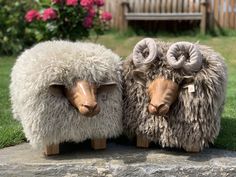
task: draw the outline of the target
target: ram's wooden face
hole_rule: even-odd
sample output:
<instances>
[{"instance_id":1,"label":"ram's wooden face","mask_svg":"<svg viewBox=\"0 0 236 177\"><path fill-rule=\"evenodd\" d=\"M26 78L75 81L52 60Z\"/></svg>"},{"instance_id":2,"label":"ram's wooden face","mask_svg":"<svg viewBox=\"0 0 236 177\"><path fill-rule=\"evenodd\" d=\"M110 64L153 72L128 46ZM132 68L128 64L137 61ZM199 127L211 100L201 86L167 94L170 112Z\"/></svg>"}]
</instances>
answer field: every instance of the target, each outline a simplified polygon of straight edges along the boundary
<instances>
[{"instance_id":1,"label":"ram's wooden face","mask_svg":"<svg viewBox=\"0 0 236 177\"><path fill-rule=\"evenodd\" d=\"M150 102L148 106L148 109L151 114L154 114L162 116L168 113L170 107L172 103L176 100L178 93L178 85L174 82L170 80L165 79L162 77L158 77L150 83L147 90L150 97Z\"/></svg>"},{"instance_id":2,"label":"ram's wooden face","mask_svg":"<svg viewBox=\"0 0 236 177\"><path fill-rule=\"evenodd\" d=\"M83 115L89 117L96 115L100 112L100 107L97 102L97 90L101 91L107 89L108 87L116 85L116 83L112 82L102 84L98 86L99 85L83 80L78 80L73 87L68 89L63 86L54 85L50 86L50 89L52 93L56 96L63 93L64 96L68 99L72 106L73 106Z\"/></svg>"}]
</instances>

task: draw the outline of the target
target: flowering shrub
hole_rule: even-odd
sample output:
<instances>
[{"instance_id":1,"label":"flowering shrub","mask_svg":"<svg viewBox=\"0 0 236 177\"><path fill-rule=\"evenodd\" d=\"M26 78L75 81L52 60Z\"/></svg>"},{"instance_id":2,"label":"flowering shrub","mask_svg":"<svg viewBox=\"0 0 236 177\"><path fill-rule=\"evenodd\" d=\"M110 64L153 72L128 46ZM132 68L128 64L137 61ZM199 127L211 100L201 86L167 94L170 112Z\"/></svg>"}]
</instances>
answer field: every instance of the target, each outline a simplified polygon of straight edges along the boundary
<instances>
[{"instance_id":1,"label":"flowering shrub","mask_svg":"<svg viewBox=\"0 0 236 177\"><path fill-rule=\"evenodd\" d=\"M56 11L52 8L48 8L44 10L41 19L42 17L43 21L45 21L52 20L57 18L57 14Z\"/></svg>"},{"instance_id":2,"label":"flowering shrub","mask_svg":"<svg viewBox=\"0 0 236 177\"><path fill-rule=\"evenodd\" d=\"M113 18L109 12L103 12L101 9L102 6L104 6L104 0L52 0L48 3L37 1L39 4L39 10L32 9L28 11L25 15L25 21L28 22L30 28L38 31L42 34L38 36L38 40L45 40L54 38L59 39L67 39L74 40L85 37L88 37L90 30L94 30L97 34L102 34L108 27L108 22Z\"/></svg>"},{"instance_id":3,"label":"flowering shrub","mask_svg":"<svg viewBox=\"0 0 236 177\"><path fill-rule=\"evenodd\" d=\"M71 6L77 6L78 4L78 0L66 0L66 5Z\"/></svg>"},{"instance_id":4,"label":"flowering shrub","mask_svg":"<svg viewBox=\"0 0 236 177\"><path fill-rule=\"evenodd\" d=\"M32 21L40 19L40 15L38 11L33 9L29 11L28 11L26 15L25 16L26 21L28 22L32 22Z\"/></svg>"},{"instance_id":5,"label":"flowering shrub","mask_svg":"<svg viewBox=\"0 0 236 177\"><path fill-rule=\"evenodd\" d=\"M112 18L111 14L108 12L103 12L101 15L101 19L105 21L110 21Z\"/></svg>"}]
</instances>

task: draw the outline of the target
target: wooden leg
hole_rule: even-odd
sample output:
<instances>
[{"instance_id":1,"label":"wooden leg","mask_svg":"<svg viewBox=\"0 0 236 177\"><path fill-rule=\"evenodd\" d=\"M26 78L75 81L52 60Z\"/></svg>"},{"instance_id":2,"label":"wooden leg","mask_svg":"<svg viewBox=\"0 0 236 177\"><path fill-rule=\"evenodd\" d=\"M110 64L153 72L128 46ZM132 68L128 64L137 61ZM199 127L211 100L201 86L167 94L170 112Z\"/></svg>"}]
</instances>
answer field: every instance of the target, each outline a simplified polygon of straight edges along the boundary
<instances>
[{"instance_id":1,"label":"wooden leg","mask_svg":"<svg viewBox=\"0 0 236 177\"><path fill-rule=\"evenodd\" d=\"M185 151L191 153L197 153L201 151L201 148L200 147L196 145L197 146L184 147Z\"/></svg>"},{"instance_id":2,"label":"wooden leg","mask_svg":"<svg viewBox=\"0 0 236 177\"><path fill-rule=\"evenodd\" d=\"M142 148L148 148L149 146L149 140L143 135L137 135L137 139L136 144L137 142L136 146Z\"/></svg>"},{"instance_id":3,"label":"wooden leg","mask_svg":"<svg viewBox=\"0 0 236 177\"><path fill-rule=\"evenodd\" d=\"M102 139L92 139L91 142L91 147L96 150L102 149L106 149L106 139L104 138L100 138Z\"/></svg>"},{"instance_id":4,"label":"wooden leg","mask_svg":"<svg viewBox=\"0 0 236 177\"><path fill-rule=\"evenodd\" d=\"M55 155L59 154L59 144L53 144L45 147L44 155L46 156Z\"/></svg>"}]
</instances>

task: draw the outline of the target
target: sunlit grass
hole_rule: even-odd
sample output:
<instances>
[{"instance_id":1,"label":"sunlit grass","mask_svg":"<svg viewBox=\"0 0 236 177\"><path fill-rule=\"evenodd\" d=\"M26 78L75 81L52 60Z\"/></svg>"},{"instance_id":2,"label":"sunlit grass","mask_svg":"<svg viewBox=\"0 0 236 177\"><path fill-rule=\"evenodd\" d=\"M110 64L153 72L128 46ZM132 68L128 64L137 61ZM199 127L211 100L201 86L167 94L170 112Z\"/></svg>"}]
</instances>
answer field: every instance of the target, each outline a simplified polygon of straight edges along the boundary
<instances>
[{"instance_id":1,"label":"sunlit grass","mask_svg":"<svg viewBox=\"0 0 236 177\"><path fill-rule=\"evenodd\" d=\"M22 128L17 121L13 120L11 112L11 109L9 97L9 89L8 89L10 81L10 76L11 68L13 64L15 61L14 57L0 57L0 148L7 146L13 145L22 142L24 139L24 135L22 131Z\"/></svg>"}]
</instances>

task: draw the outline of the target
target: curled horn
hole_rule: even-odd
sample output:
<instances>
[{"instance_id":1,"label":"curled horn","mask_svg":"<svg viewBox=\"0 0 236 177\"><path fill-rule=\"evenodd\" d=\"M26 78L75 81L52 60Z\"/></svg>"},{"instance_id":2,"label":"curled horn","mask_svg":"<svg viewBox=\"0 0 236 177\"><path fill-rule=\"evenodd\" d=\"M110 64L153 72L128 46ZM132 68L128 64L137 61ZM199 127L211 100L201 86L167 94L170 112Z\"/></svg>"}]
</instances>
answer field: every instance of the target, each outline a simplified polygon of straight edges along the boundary
<instances>
[{"instance_id":1,"label":"curled horn","mask_svg":"<svg viewBox=\"0 0 236 177\"><path fill-rule=\"evenodd\" d=\"M179 42L172 44L167 52L167 63L175 69L183 68L186 72L196 72L200 70L202 65L202 56L197 46L196 45L189 42Z\"/></svg>"},{"instance_id":2,"label":"curled horn","mask_svg":"<svg viewBox=\"0 0 236 177\"><path fill-rule=\"evenodd\" d=\"M133 50L133 62L136 67L138 67L144 64L149 64L156 58L157 52L157 47L156 43L153 39L149 38L144 38L144 39L138 42L135 46ZM148 55L146 54L147 52L148 54ZM146 55L148 56L145 56Z\"/></svg>"}]
</instances>

